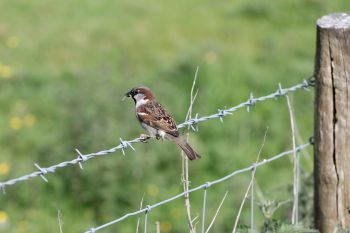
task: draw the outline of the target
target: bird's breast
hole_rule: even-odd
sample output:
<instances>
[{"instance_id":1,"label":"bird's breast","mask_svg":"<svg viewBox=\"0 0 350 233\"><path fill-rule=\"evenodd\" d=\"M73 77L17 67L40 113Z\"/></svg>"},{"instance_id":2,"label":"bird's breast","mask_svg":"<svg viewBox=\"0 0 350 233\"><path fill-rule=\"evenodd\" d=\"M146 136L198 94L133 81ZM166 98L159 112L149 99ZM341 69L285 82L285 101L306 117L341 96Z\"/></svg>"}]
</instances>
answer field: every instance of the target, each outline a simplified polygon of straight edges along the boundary
<instances>
[{"instance_id":1,"label":"bird's breast","mask_svg":"<svg viewBox=\"0 0 350 233\"><path fill-rule=\"evenodd\" d=\"M145 123L141 122L141 126L146 130L151 137L156 137L157 133L158 135L158 130L150 126Z\"/></svg>"}]
</instances>

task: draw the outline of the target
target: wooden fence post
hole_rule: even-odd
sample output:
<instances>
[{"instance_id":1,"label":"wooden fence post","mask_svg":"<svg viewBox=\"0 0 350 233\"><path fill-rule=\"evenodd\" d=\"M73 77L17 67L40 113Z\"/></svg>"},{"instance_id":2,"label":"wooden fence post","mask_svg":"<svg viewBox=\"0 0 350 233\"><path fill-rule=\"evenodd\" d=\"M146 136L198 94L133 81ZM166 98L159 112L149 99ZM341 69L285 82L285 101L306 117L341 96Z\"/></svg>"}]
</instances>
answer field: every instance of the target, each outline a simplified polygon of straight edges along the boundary
<instances>
[{"instance_id":1,"label":"wooden fence post","mask_svg":"<svg viewBox=\"0 0 350 233\"><path fill-rule=\"evenodd\" d=\"M321 18L317 21L317 40L315 70L316 87L315 108L315 135L314 170L315 185L314 187L315 193L314 199L315 209L315 226L322 233L326 233L341 232L335 229L350 229L350 14L340 13L327 15Z\"/></svg>"}]
</instances>

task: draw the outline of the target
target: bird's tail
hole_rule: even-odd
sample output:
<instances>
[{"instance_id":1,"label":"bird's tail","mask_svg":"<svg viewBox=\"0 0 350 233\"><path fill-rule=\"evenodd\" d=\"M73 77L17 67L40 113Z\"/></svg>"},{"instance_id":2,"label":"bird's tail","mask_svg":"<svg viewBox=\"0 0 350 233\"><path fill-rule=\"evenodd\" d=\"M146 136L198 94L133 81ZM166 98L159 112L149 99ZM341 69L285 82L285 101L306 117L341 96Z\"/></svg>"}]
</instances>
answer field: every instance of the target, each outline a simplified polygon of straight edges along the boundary
<instances>
[{"instance_id":1,"label":"bird's tail","mask_svg":"<svg viewBox=\"0 0 350 233\"><path fill-rule=\"evenodd\" d=\"M190 160L194 160L198 158L202 158L201 157L187 142L182 143L178 144L180 147L184 152Z\"/></svg>"},{"instance_id":2,"label":"bird's tail","mask_svg":"<svg viewBox=\"0 0 350 233\"><path fill-rule=\"evenodd\" d=\"M186 142L183 138L179 137L176 137L172 136L168 138L171 140L172 140L180 147L190 160L194 160L202 157Z\"/></svg>"}]
</instances>

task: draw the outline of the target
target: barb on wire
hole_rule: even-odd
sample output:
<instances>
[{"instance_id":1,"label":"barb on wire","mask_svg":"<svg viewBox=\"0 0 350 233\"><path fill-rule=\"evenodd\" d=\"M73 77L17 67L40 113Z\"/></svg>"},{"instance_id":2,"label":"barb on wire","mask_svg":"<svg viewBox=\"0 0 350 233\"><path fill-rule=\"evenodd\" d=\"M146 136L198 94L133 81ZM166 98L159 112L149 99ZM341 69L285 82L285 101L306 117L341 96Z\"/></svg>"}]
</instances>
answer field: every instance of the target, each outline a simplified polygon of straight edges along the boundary
<instances>
[{"instance_id":1,"label":"barb on wire","mask_svg":"<svg viewBox=\"0 0 350 233\"><path fill-rule=\"evenodd\" d=\"M5 193L5 187L33 178L40 176L47 182L47 179L43 175L50 173L54 173L56 169L65 167L70 165L81 164L79 165L82 169L82 163L92 158L105 155L116 152L118 150L122 150L123 155L125 155L125 149L130 147L133 151L135 149L132 144L145 141L143 137L139 137L128 141L125 141L120 138L120 142L119 145L110 149L104 150L94 153L86 154L82 154L76 150L78 154L77 158L72 160L66 161L60 163L46 168L38 167L39 171L33 172L29 174L16 178L2 182L0 182L0 189ZM222 121L224 116L231 115L235 111L242 108L257 105L255 104L266 100L280 97L289 93L294 92L300 89L304 89L308 90L309 87L313 86L313 82L310 80L303 80L303 82L299 84L293 86L289 88L282 88L280 84L276 92L275 92L268 95L256 98L251 94L249 99L245 102L239 104L233 107L226 109L221 109L215 114L198 118L198 114L195 115L195 118L189 119L181 124L178 125L178 128L190 127L193 131L198 131L198 123L209 120L218 118Z\"/></svg>"},{"instance_id":2,"label":"barb on wire","mask_svg":"<svg viewBox=\"0 0 350 233\"><path fill-rule=\"evenodd\" d=\"M120 143L122 152L125 157L125 153L124 149L128 148L129 147L133 150L135 151L135 148L127 141L122 140L122 138L120 138Z\"/></svg>"},{"instance_id":3,"label":"barb on wire","mask_svg":"<svg viewBox=\"0 0 350 233\"><path fill-rule=\"evenodd\" d=\"M119 222L129 217L141 214L142 213L146 213L155 208L168 203L188 194L202 189L206 190L209 187L227 180L232 177L242 173L254 170L259 167L291 154L296 151L300 151L306 148L312 144L309 142L299 146L294 149L286 151L269 158L253 164L247 167L242 169L236 170L229 174L216 180L209 182L207 182L194 188L190 189L179 194L157 203L146 207L137 211L128 213L121 217L94 228L91 228L84 233L89 233L96 232L102 229L106 228ZM206 197L205 195L203 204L205 202ZM203 219L205 216L203 213Z\"/></svg>"},{"instance_id":4,"label":"barb on wire","mask_svg":"<svg viewBox=\"0 0 350 233\"><path fill-rule=\"evenodd\" d=\"M85 156L77 149L74 150L78 153L78 155L77 159L79 160L78 163L81 169L83 170L82 162L85 162L87 160L86 156Z\"/></svg>"},{"instance_id":5,"label":"barb on wire","mask_svg":"<svg viewBox=\"0 0 350 233\"><path fill-rule=\"evenodd\" d=\"M252 94L251 92L250 97L248 101L249 103L247 106L247 112L251 111L250 110L250 106L255 106L256 102L256 101L253 96L253 92Z\"/></svg>"},{"instance_id":6,"label":"barb on wire","mask_svg":"<svg viewBox=\"0 0 350 233\"><path fill-rule=\"evenodd\" d=\"M42 179L46 182L48 182L48 181L45 177L44 175L48 173L48 170L44 168L42 168L37 164L35 163L34 165L37 167L40 172L40 174L39 174Z\"/></svg>"}]
</instances>

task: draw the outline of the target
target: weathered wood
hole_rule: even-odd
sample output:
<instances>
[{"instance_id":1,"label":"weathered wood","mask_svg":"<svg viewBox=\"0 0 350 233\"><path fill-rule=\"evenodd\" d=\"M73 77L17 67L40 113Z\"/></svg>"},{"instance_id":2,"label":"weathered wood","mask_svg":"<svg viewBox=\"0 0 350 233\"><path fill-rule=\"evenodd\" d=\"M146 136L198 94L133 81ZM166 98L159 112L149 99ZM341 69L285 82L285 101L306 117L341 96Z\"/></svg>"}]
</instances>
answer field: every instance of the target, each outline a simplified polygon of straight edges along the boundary
<instances>
[{"instance_id":1,"label":"weathered wood","mask_svg":"<svg viewBox=\"0 0 350 233\"><path fill-rule=\"evenodd\" d=\"M333 14L322 17L317 22L317 40L315 69L316 87L315 112L315 151L314 155L315 193L315 226L322 233L333 233L336 228L350 229L350 14Z\"/></svg>"}]
</instances>

